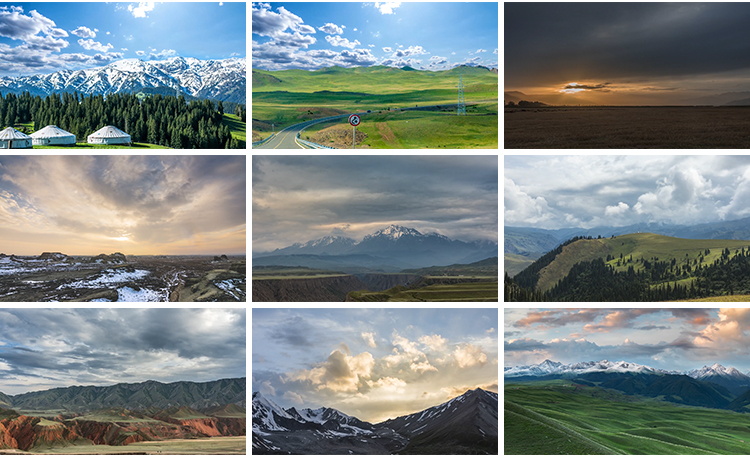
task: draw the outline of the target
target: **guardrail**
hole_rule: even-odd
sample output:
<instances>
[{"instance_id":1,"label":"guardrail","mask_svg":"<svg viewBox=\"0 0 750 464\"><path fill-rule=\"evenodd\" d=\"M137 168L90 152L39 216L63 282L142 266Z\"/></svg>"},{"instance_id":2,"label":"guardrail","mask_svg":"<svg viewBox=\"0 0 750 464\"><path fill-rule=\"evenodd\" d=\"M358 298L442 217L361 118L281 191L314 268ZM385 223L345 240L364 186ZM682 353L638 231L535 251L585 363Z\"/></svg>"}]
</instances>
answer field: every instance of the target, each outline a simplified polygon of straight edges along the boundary
<instances>
[{"instance_id":1,"label":"guardrail","mask_svg":"<svg viewBox=\"0 0 750 464\"><path fill-rule=\"evenodd\" d=\"M317 124L337 119L344 118L349 116L349 114L344 114L340 115L332 116L318 120L313 123L306 126L298 132L296 136L296 140L309 148L316 149L336 149L335 147L331 147L304 140L299 137L302 132L308 127Z\"/></svg>"},{"instance_id":2,"label":"guardrail","mask_svg":"<svg viewBox=\"0 0 750 464\"><path fill-rule=\"evenodd\" d=\"M330 147L301 139L299 136L301 132L297 134L296 138L297 142L298 142L312 149L337 149L334 147Z\"/></svg>"},{"instance_id":3,"label":"guardrail","mask_svg":"<svg viewBox=\"0 0 750 464\"><path fill-rule=\"evenodd\" d=\"M252 142L252 147L254 147L258 146L267 142L277 134L278 133L273 133L272 135L265 139L260 141L254 142Z\"/></svg>"}]
</instances>

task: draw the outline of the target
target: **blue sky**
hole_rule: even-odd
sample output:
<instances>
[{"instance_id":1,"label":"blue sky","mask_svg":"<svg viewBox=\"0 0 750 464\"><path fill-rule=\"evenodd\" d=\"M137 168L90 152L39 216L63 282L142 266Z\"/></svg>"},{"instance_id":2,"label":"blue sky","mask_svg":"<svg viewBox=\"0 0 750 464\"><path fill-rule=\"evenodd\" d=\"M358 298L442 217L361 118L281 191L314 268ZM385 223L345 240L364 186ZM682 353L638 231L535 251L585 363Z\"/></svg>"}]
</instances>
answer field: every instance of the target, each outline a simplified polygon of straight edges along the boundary
<instances>
[{"instance_id":1,"label":"blue sky","mask_svg":"<svg viewBox=\"0 0 750 464\"><path fill-rule=\"evenodd\" d=\"M252 387L284 407L333 407L363 420L376 422L434 406L476 387L497 391L498 369L498 309L457 309L263 309L255 308L252 320Z\"/></svg>"},{"instance_id":2,"label":"blue sky","mask_svg":"<svg viewBox=\"0 0 750 464\"><path fill-rule=\"evenodd\" d=\"M504 309L504 365L508 367L540 363L546 359L564 363L605 360L631 362L667 370L691 370L718 363L726 367L734 367L743 372L750 370L750 308L720 309L716 308L664 309L548 309Z\"/></svg>"},{"instance_id":3,"label":"blue sky","mask_svg":"<svg viewBox=\"0 0 750 464\"><path fill-rule=\"evenodd\" d=\"M191 57L202 59L219 59L246 56L246 6L245 2L171 3L137 2L129 3L32 3L20 2L16 3L0 3L0 75L13 76L46 73L64 69L78 69L105 65L123 58L164 59L174 56Z\"/></svg>"},{"instance_id":4,"label":"blue sky","mask_svg":"<svg viewBox=\"0 0 750 464\"><path fill-rule=\"evenodd\" d=\"M252 3L253 67L268 70L291 69L316 69L335 65L347 67L381 65L435 70L449 69L458 64L481 65L491 67L498 67L498 4L494 2L470 3L420 2L317 3L306 2L302 3Z\"/></svg>"}]
</instances>

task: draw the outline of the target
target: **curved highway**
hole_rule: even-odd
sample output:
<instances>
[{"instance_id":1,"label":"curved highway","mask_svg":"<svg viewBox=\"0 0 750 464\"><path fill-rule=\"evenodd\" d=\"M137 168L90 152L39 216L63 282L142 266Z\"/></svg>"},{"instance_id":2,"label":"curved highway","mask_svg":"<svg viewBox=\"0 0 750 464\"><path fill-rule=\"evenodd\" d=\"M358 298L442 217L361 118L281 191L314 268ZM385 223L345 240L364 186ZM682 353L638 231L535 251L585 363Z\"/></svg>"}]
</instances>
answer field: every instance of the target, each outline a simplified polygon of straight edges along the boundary
<instances>
[{"instance_id":1,"label":"curved highway","mask_svg":"<svg viewBox=\"0 0 750 464\"><path fill-rule=\"evenodd\" d=\"M350 114L345 114L336 116L323 118L307 121L290 126L280 131L272 138L267 142L252 149L298 149L305 148L296 143L296 136L299 131L309 126L323 122L336 119L347 118Z\"/></svg>"},{"instance_id":2,"label":"curved highway","mask_svg":"<svg viewBox=\"0 0 750 464\"><path fill-rule=\"evenodd\" d=\"M348 118L352 114L357 114L361 116L367 116L366 112L359 113L350 113L307 121L290 126L280 131L267 142L252 149L301 149L306 147L299 145L296 141L296 134L301 130L309 126L323 122L338 119ZM455 109L456 104L442 104L438 105L407 107L392 110L392 111L431 110L449 108ZM466 102L467 105L479 103L480 102L493 101L495 100L481 100L474 102Z\"/></svg>"}]
</instances>

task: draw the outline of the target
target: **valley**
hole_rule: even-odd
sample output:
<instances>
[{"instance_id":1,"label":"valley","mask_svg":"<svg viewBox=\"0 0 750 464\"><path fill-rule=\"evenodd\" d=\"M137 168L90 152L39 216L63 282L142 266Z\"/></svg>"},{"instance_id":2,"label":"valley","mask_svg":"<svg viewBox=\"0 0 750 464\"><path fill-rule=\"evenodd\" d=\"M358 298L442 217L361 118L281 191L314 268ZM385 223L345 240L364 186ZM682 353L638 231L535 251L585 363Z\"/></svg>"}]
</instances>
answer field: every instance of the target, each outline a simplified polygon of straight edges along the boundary
<instances>
[{"instance_id":1,"label":"valley","mask_svg":"<svg viewBox=\"0 0 750 464\"><path fill-rule=\"evenodd\" d=\"M750 449L750 418L747 414L750 377L736 370L716 364L687 372L670 372L623 361L614 363L608 361L586 362L565 365L547 360L537 365L505 368L504 394L505 402L505 454L747 454Z\"/></svg>"},{"instance_id":2,"label":"valley","mask_svg":"<svg viewBox=\"0 0 750 464\"><path fill-rule=\"evenodd\" d=\"M159 301L168 302L246 301L245 256L239 256L147 256L126 256L121 253L103 254L96 256L70 256L56 252L45 252L38 256L21 256L0 254L0 302L30 302L64 301L73 302L136 302Z\"/></svg>"},{"instance_id":3,"label":"valley","mask_svg":"<svg viewBox=\"0 0 750 464\"><path fill-rule=\"evenodd\" d=\"M254 255L252 279L254 301L498 301L498 275L497 244L489 241L465 242L434 233L424 234L414 229L396 225L391 226L366 236L360 242L344 237L325 237Z\"/></svg>"},{"instance_id":4,"label":"valley","mask_svg":"<svg viewBox=\"0 0 750 464\"><path fill-rule=\"evenodd\" d=\"M498 423L497 406L498 394L477 388L437 406L376 424L365 422L331 408L308 409L282 408L258 392L253 393L253 454L449 454L498 454L497 437Z\"/></svg>"}]
</instances>

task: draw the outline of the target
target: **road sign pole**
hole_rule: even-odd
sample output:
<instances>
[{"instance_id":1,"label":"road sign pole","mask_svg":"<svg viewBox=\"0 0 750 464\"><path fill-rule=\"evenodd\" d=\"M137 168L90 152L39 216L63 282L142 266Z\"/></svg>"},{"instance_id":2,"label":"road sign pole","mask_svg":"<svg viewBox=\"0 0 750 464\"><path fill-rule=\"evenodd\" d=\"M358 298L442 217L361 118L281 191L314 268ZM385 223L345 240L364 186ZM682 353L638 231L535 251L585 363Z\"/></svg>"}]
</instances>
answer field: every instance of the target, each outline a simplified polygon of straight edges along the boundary
<instances>
[{"instance_id":1,"label":"road sign pole","mask_svg":"<svg viewBox=\"0 0 750 464\"><path fill-rule=\"evenodd\" d=\"M357 148L356 147L356 127L360 122L360 118L357 114L353 114L349 116L348 120L350 124L353 128L353 149Z\"/></svg>"}]
</instances>

